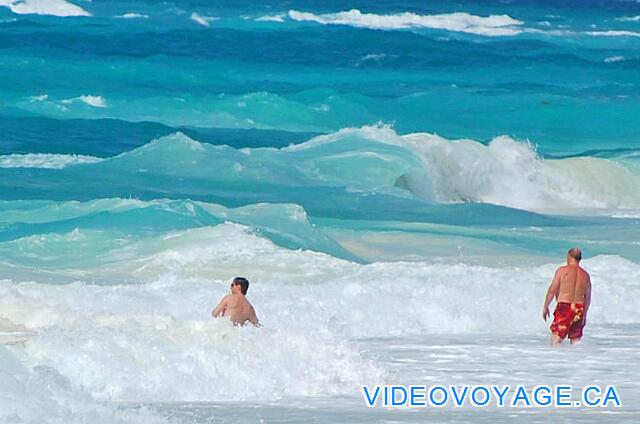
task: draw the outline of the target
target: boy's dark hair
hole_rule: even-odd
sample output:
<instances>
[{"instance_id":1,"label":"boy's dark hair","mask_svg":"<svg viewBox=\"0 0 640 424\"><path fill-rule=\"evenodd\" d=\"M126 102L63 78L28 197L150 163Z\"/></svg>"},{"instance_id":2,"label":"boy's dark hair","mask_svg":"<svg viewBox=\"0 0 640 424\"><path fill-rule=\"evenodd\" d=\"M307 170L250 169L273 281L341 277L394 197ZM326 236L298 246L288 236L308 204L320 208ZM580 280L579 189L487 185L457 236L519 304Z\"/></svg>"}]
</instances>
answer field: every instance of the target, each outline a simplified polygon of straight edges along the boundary
<instances>
[{"instance_id":1,"label":"boy's dark hair","mask_svg":"<svg viewBox=\"0 0 640 424\"><path fill-rule=\"evenodd\" d=\"M232 283L240 285L242 294L246 296L249 286L249 282L246 278L242 277L235 277Z\"/></svg>"}]
</instances>

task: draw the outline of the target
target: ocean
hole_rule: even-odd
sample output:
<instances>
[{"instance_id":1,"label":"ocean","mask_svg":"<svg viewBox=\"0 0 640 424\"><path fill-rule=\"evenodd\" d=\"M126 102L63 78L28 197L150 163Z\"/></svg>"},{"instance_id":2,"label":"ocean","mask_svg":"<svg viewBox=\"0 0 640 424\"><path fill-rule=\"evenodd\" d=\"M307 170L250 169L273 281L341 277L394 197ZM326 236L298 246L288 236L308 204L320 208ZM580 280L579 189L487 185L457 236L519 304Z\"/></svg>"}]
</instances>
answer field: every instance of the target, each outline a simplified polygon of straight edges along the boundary
<instances>
[{"instance_id":1,"label":"ocean","mask_svg":"<svg viewBox=\"0 0 640 424\"><path fill-rule=\"evenodd\" d=\"M0 0L0 423L73 423L390 422L639 422L640 416L640 3L634 0L288 1ZM574 407L368 407L360 386L571 385L577 390L592 385L616 387L622 405L602 408ZM582 248L593 283L593 299L582 344L551 349L548 326L541 318L544 296L555 270L573 245ZM211 319L211 312L236 275L250 279L249 297L264 327L235 327L225 319Z\"/></svg>"}]
</instances>

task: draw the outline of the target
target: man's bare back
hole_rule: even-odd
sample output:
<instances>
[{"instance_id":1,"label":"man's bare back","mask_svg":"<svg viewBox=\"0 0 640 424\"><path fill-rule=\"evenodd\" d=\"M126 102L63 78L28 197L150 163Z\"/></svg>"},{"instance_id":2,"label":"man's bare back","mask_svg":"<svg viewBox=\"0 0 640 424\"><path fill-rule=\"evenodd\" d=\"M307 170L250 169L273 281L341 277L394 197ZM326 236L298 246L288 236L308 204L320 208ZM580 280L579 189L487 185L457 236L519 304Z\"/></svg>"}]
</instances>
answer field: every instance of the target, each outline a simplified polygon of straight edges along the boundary
<instances>
[{"instance_id":1,"label":"man's bare back","mask_svg":"<svg viewBox=\"0 0 640 424\"><path fill-rule=\"evenodd\" d=\"M246 299L245 294L248 289L248 281L243 278L236 278L231 285L231 294L224 296L218 305L212 312L213 317L224 316L228 316L235 325L243 325L248 321L256 326L260 325L254 309L250 302Z\"/></svg>"},{"instance_id":2,"label":"man's bare back","mask_svg":"<svg viewBox=\"0 0 640 424\"><path fill-rule=\"evenodd\" d=\"M559 278L559 285L556 297L556 302L565 302L574 304L579 303L585 304L587 292L590 288L590 277L588 273L578 265L565 265L557 269L555 278Z\"/></svg>"},{"instance_id":3,"label":"man's bare back","mask_svg":"<svg viewBox=\"0 0 640 424\"><path fill-rule=\"evenodd\" d=\"M549 316L549 306L554 297L556 301L556 309L553 322L550 328L552 333L552 345L558 345L567 335L572 343L580 341L591 301L591 282L589 274L578 265L583 255L579 248L571 248L567 254L567 265L558 268L550 285L544 302L542 317L546 321Z\"/></svg>"}]
</instances>

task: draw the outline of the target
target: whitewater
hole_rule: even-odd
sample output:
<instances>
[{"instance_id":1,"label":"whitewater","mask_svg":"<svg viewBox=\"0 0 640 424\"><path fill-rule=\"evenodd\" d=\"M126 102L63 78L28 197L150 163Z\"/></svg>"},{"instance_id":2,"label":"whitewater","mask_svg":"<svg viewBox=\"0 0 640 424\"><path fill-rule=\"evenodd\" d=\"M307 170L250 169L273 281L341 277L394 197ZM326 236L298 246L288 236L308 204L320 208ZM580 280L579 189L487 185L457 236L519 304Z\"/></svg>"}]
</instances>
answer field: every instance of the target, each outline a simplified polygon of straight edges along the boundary
<instances>
[{"instance_id":1,"label":"whitewater","mask_svg":"<svg viewBox=\"0 0 640 424\"><path fill-rule=\"evenodd\" d=\"M487 1L382 3L281 1L224 3L79 0L0 0L0 423L14 423L405 422L638 422L640 415L640 295L640 88L636 70L640 60L640 6L636 1L500 2ZM577 391L592 384L616 386L622 405L603 408L512 407L368 408L361 386L570 385ZM549 323L541 319L544 296L555 271L573 245L581 247L593 284L593 300L581 345L549 347ZM251 280L248 296L263 326L236 327L210 313L238 275Z\"/></svg>"}]
</instances>

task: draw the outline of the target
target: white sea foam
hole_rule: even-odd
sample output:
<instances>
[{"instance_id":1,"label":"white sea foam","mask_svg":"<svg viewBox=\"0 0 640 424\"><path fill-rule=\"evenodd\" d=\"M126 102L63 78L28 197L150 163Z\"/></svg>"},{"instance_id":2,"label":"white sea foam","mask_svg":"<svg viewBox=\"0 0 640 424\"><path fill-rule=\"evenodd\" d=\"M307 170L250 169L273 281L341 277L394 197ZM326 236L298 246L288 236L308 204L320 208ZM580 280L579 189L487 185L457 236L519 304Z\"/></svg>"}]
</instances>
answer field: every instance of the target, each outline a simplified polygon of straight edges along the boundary
<instances>
[{"instance_id":1,"label":"white sea foam","mask_svg":"<svg viewBox=\"0 0 640 424\"><path fill-rule=\"evenodd\" d=\"M591 36L606 37L640 37L640 33L638 32L623 30L608 30L604 31L589 31L584 33Z\"/></svg>"},{"instance_id":2,"label":"white sea foam","mask_svg":"<svg viewBox=\"0 0 640 424\"><path fill-rule=\"evenodd\" d=\"M201 25L206 27L210 27L211 22L219 19L220 18L209 16L204 16L199 14L195 12L194 11L191 15L191 19Z\"/></svg>"},{"instance_id":3,"label":"white sea foam","mask_svg":"<svg viewBox=\"0 0 640 424\"><path fill-rule=\"evenodd\" d=\"M61 104L70 104L76 102L81 102L93 107L100 108L104 108L108 107L106 100L102 96L88 95L81 95L81 96L68 99L61 100Z\"/></svg>"},{"instance_id":4,"label":"white sea foam","mask_svg":"<svg viewBox=\"0 0 640 424\"><path fill-rule=\"evenodd\" d=\"M626 30L609 30L587 31L577 31L568 29L559 29L543 30L535 28L524 28L522 32L526 33L556 36L561 37L586 37L584 36L593 37L640 37L640 33L638 32ZM561 28L561 26L557 27Z\"/></svg>"},{"instance_id":5,"label":"white sea foam","mask_svg":"<svg viewBox=\"0 0 640 424\"><path fill-rule=\"evenodd\" d=\"M49 96L47 94L43 94L41 95L33 96L28 99L31 101L44 101L48 100Z\"/></svg>"},{"instance_id":6,"label":"white sea foam","mask_svg":"<svg viewBox=\"0 0 640 424\"><path fill-rule=\"evenodd\" d=\"M145 14L135 13L129 12L131 13L124 13L126 14L116 16L116 18L125 19L147 19L148 17L149 16Z\"/></svg>"},{"instance_id":7,"label":"white sea foam","mask_svg":"<svg viewBox=\"0 0 640 424\"><path fill-rule=\"evenodd\" d=\"M386 54L377 54L371 53L373 54L368 54L362 57L356 62L356 66L359 66L365 63L372 63L370 62L378 63L382 62L387 56Z\"/></svg>"},{"instance_id":8,"label":"white sea foam","mask_svg":"<svg viewBox=\"0 0 640 424\"><path fill-rule=\"evenodd\" d=\"M494 139L488 146L469 140L453 142L435 136L414 134L404 137L425 160L433 190L431 194L442 201L468 201L499 204L528 210L549 211L556 209L587 208L640 208L640 194L636 189L640 184L640 177L633 174L621 164L607 159L584 157L555 160L544 160L539 157L531 145L517 141L505 136Z\"/></svg>"},{"instance_id":9,"label":"white sea foam","mask_svg":"<svg viewBox=\"0 0 640 424\"><path fill-rule=\"evenodd\" d=\"M617 21L628 22L640 22L640 15L636 16L631 16L621 17L616 19Z\"/></svg>"},{"instance_id":10,"label":"white sea foam","mask_svg":"<svg viewBox=\"0 0 640 424\"><path fill-rule=\"evenodd\" d=\"M107 103L105 99L104 98L100 96L87 95L83 95L79 97L79 100L89 105L94 107L103 108L107 107Z\"/></svg>"},{"instance_id":11,"label":"white sea foam","mask_svg":"<svg viewBox=\"0 0 640 424\"><path fill-rule=\"evenodd\" d=\"M278 257L282 260L319 257L326 265L334 260L323 255L287 251L246 233L238 227L228 225L202 232L192 231L161 242L166 246L175 246L148 257L145 272L161 271L155 283L139 285L93 286L78 283L67 286L53 286L29 283L0 283L2 313L12 321L19 312L22 317L17 323L28 326L39 334L25 346L24 360L30 367L46 362L76 385L87 388L94 397L106 400L147 401L195 401L274 400L282 397L348 393L362 381L384 380L384 373L359 355L355 347L331 328L332 324L323 319L313 324L313 317L291 316L298 311L287 308L277 311L283 298L268 306L254 287L263 287L271 298L274 289L284 290L279 296L289 296L290 289L277 282L271 289L253 278L252 297L265 328L235 328L225 319L211 320L210 312L216 302L228 289L227 273L246 261L245 252L265 252L266 265ZM245 258L239 262L218 261L224 280L209 281L187 277L197 269L190 268L194 263L211 259L215 250L227 257ZM205 246L203 237L216 236L215 248L199 253L192 249ZM31 307L40 306L24 315L18 308Z\"/></svg>"},{"instance_id":12,"label":"white sea foam","mask_svg":"<svg viewBox=\"0 0 640 424\"><path fill-rule=\"evenodd\" d=\"M350 393L360 383L385 381L385 372L362 357L349 339L422 335L504 335L512 339L547 333L547 325L540 318L540 304L556 265L505 267L430 264L425 262L356 264L316 253L283 249L237 225L225 225L181 232L166 240L150 240L137 261L113 266L138 267L132 278L151 277L152 283L100 286L77 283L62 286L27 282L18 284L7 280L0 282L0 310L5 318L39 333L22 348L20 360L30 368L46 364L66 379L71 387L84 387L94 398L112 401L194 401L273 400L292 397ZM637 324L639 265L618 257L600 256L583 261L597 286L597 299L590 312L590 321L599 324ZM230 278L246 272L252 283L248 294L265 328L235 328L225 319L212 320L209 315L217 300L227 292Z\"/></svg>"},{"instance_id":13,"label":"white sea foam","mask_svg":"<svg viewBox=\"0 0 640 424\"><path fill-rule=\"evenodd\" d=\"M316 14L294 10L288 12L289 18L298 21L308 21L322 24L345 25L356 27L385 30L392 30L418 28L430 28L488 36L510 36L519 34L522 30L521 26L523 22L506 15L491 15L486 17L463 13L456 13L432 15L420 15L409 12L390 15L381 15L369 13L363 13L357 9L327 14Z\"/></svg>"},{"instance_id":14,"label":"white sea foam","mask_svg":"<svg viewBox=\"0 0 640 424\"><path fill-rule=\"evenodd\" d=\"M96 157L81 155L53 154L12 154L8 155L0 156L0 168L33 168L62 169L71 166L83 164L88 164L97 163L104 160Z\"/></svg>"},{"instance_id":15,"label":"white sea foam","mask_svg":"<svg viewBox=\"0 0 640 424\"><path fill-rule=\"evenodd\" d=\"M284 22L285 14L279 14L277 15L267 15L256 18L255 21L262 22Z\"/></svg>"},{"instance_id":16,"label":"white sea foam","mask_svg":"<svg viewBox=\"0 0 640 424\"><path fill-rule=\"evenodd\" d=\"M620 62L625 60L627 59L623 56L611 56L613 57L608 57L604 59L604 62L607 63L615 63Z\"/></svg>"},{"instance_id":17,"label":"white sea foam","mask_svg":"<svg viewBox=\"0 0 640 424\"><path fill-rule=\"evenodd\" d=\"M86 391L74 384L53 367L45 365L38 365L32 368L27 368L22 365L20 359L0 343L0 423L70 423L123 424L133 422L153 424L166 422L163 418L150 412L146 408L126 409L96 402ZM19 354L21 349L15 349Z\"/></svg>"},{"instance_id":18,"label":"white sea foam","mask_svg":"<svg viewBox=\"0 0 640 424\"><path fill-rule=\"evenodd\" d=\"M91 14L80 7L63 0L0 0L0 6L4 6L10 8L15 14L31 14L48 15L64 17L69 16L90 16Z\"/></svg>"}]
</instances>

